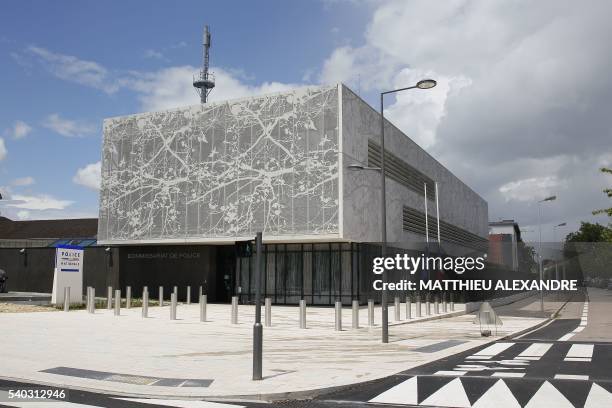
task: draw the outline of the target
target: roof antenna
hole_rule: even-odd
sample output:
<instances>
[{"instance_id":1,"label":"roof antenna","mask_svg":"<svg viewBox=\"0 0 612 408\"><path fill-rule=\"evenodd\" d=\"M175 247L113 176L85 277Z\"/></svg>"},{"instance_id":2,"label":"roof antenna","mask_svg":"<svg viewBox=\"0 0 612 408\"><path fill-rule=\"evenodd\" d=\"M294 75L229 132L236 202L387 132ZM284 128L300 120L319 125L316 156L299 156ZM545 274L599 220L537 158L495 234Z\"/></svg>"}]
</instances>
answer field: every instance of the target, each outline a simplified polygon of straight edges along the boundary
<instances>
[{"instance_id":1,"label":"roof antenna","mask_svg":"<svg viewBox=\"0 0 612 408\"><path fill-rule=\"evenodd\" d=\"M213 74L209 73L209 51L211 44L211 36L208 25L205 25L203 36L203 59L202 68L198 76L193 78L193 85L196 89L196 91L200 97L200 102L203 104L207 103L210 92L215 87L214 76Z\"/></svg>"}]
</instances>

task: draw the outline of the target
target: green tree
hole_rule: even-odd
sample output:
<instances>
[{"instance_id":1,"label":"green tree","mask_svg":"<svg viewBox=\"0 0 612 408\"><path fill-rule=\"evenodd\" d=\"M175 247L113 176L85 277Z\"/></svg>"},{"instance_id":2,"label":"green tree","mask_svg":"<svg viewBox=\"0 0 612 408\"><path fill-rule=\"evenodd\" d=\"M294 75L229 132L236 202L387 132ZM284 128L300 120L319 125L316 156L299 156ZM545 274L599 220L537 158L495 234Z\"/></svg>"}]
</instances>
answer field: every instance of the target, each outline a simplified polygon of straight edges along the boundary
<instances>
[{"instance_id":1,"label":"green tree","mask_svg":"<svg viewBox=\"0 0 612 408\"><path fill-rule=\"evenodd\" d=\"M608 240L612 235L612 231L609 227L596 223L582 222L579 230L575 232L569 233L566 237L566 242L612 242L612 241Z\"/></svg>"},{"instance_id":2,"label":"green tree","mask_svg":"<svg viewBox=\"0 0 612 408\"><path fill-rule=\"evenodd\" d=\"M602 214L606 214L610 217L612 217L612 207L605 209L601 209L593 211L593 215ZM607 197L612 199L612 188L606 188L602 191L607 195ZM605 173L612 174L612 169L611 169L603 167L599 170L603 173Z\"/></svg>"}]
</instances>

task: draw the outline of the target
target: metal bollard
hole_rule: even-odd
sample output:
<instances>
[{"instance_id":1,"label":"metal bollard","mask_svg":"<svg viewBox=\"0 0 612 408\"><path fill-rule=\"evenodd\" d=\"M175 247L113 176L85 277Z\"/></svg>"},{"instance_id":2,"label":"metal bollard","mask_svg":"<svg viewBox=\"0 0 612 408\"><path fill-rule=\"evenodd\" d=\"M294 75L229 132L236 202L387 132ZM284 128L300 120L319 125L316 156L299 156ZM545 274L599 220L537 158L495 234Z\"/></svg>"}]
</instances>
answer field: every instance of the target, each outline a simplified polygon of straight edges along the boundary
<instances>
[{"instance_id":1,"label":"metal bollard","mask_svg":"<svg viewBox=\"0 0 612 408\"><path fill-rule=\"evenodd\" d=\"M374 320L374 300L370 299L368 299L368 326L372 327L375 325Z\"/></svg>"},{"instance_id":2,"label":"metal bollard","mask_svg":"<svg viewBox=\"0 0 612 408\"><path fill-rule=\"evenodd\" d=\"M110 285L107 289L107 310L111 310L112 308L112 288Z\"/></svg>"},{"instance_id":3,"label":"metal bollard","mask_svg":"<svg viewBox=\"0 0 612 408\"><path fill-rule=\"evenodd\" d=\"M422 317L421 304L421 300L420 295L417 295L416 298L416 316L417 318L421 318Z\"/></svg>"},{"instance_id":4,"label":"metal bollard","mask_svg":"<svg viewBox=\"0 0 612 408\"><path fill-rule=\"evenodd\" d=\"M413 319L412 318L412 309L411 311L412 300L410 296L406 296L406 316L407 320Z\"/></svg>"},{"instance_id":5,"label":"metal bollard","mask_svg":"<svg viewBox=\"0 0 612 408\"><path fill-rule=\"evenodd\" d=\"M306 329L306 301L302 299L302 300L299 301L300 313L300 329Z\"/></svg>"},{"instance_id":6,"label":"metal bollard","mask_svg":"<svg viewBox=\"0 0 612 408\"><path fill-rule=\"evenodd\" d=\"M429 316L431 315L431 310L430 297L430 293L426 294L426 315Z\"/></svg>"},{"instance_id":7,"label":"metal bollard","mask_svg":"<svg viewBox=\"0 0 612 408\"><path fill-rule=\"evenodd\" d=\"M394 300L394 317L395 321L399 321L401 320L401 316L400 311L401 313L400 304L400 299L399 297L395 297Z\"/></svg>"},{"instance_id":8,"label":"metal bollard","mask_svg":"<svg viewBox=\"0 0 612 408\"><path fill-rule=\"evenodd\" d=\"M65 287L64 290L64 311L67 312L69 311L70 305L70 287Z\"/></svg>"},{"instance_id":9,"label":"metal bollard","mask_svg":"<svg viewBox=\"0 0 612 408\"><path fill-rule=\"evenodd\" d=\"M359 304L358 300L353 300L352 303L352 329L359 329Z\"/></svg>"},{"instance_id":10,"label":"metal bollard","mask_svg":"<svg viewBox=\"0 0 612 408\"><path fill-rule=\"evenodd\" d=\"M148 305L149 297L148 288L145 286L143 290L142 303L142 317L147 319L148 315Z\"/></svg>"},{"instance_id":11,"label":"metal bollard","mask_svg":"<svg viewBox=\"0 0 612 408\"><path fill-rule=\"evenodd\" d=\"M455 310L454 303L454 295L452 291L450 294L450 310L453 311Z\"/></svg>"},{"instance_id":12,"label":"metal bollard","mask_svg":"<svg viewBox=\"0 0 612 408\"><path fill-rule=\"evenodd\" d=\"M446 313L448 312L447 299L445 291L442 295L443 307L443 312Z\"/></svg>"},{"instance_id":13,"label":"metal bollard","mask_svg":"<svg viewBox=\"0 0 612 408\"><path fill-rule=\"evenodd\" d=\"M131 307L131 286L127 286L126 289L126 309L130 309Z\"/></svg>"},{"instance_id":14,"label":"metal bollard","mask_svg":"<svg viewBox=\"0 0 612 408\"><path fill-rule=\"evenodd\" d=\"M188 305L192 304L191 303L191 287L189 286L187 286L187 296L186 300Z\"/></svg>"},{"instance_id":15,"label":"metal bollard","mask_svg":"<svg viewBox=\"0 0 612 408\"><path fill-rule=\"evenodd\" d=\"M207 299L207 295L200 295L200 320L201 322L205 322L206 320L206 315Z\"/></svg>"},{"instance_id":16,"label":"metal bollard","mask_svg":"<svg viewBox=\"0 0 612 408\"><path fill-rule=\"evenodd\" d=\"M439 309L439 297L436 293L436 295L434 295L434 312L435 314L439 314L440 310Z\"/></svg>"},{"instance_id":17,"label":"metal bollard","mask_svg":"<svg viewBox=\"0 0 612 408\"><path fill-rule=\"evenodd\" d=\"M237 295L232 297L231 306L231 323L234 324L238 324L238 299Z\"/></svg>"},{"instance_id":18,"label":"metal bollard","mask_svg":"<svg viewBox=\"0 0 612 408\"><path fill-rule=\"evenodd\" d=\"M177 297L177 302L178 300L178 286L174 286L173 291L173 292Z\"/></svg>"},{"instance_id":19,"label":"metal bollard","mask_svg":"<svg viewBox=\"0 0 612 408\"><path fill-rule=\"evenodd\" d=\"M342 304L340 301L336 301L335 304L335 330L338 331L342 331Z\"/></svg>"},{"instance_id":20,"label":"metal bollard","mask_svg":"<svg viewBox=\"0 0 612 408\"><path fill-rule=\"evenodd\" d=\"M87 313L91 313L91 287L88 286L87 288L86 297L86 307Z\"/></svg>"},{"instance_id":21,"label":"metal bollard","mask_svg":"<svg viewBox=\"0 0 612 408\"><path fill-rule=\"evenodd\" d=\"M121 291L119 290L115 290L114 308L114 312L115 316L119 316L120 314L120 307L121 295Z\"/></svg>"},{"instance_id":22,"label":"metal bollard","mask_svg":"<svg viewBox=\"0 0 612 408\"><path fill-rule=\"evenodd\" d=\"M91 289L91 300L90 313L94 314L95 312L95 289L93 286Z\"/></svg>"},{"instance_id":23,"label":"metal bollard","mask_svg":"<svg viewBox=\"0 0 612 408\"><path fill-rule=\"evenodd\" d=\"M163 290L164 292L163 286L159 286L159 306L162 307L163 305Z\"/></svg>"},{"instance_id":24,"label":"metal bollard","mask_svg":"<svg viewBox=\"0 0 612 408\"><path fill-rule=\"evenodd\" d=\"M176 320L176 316L177 300L177 295L176 293L172 293L171 296L170 320Z\"/></svg>"},{"instance_id":25,"label":"metal bollard","mask_svg":"<svg viewBox=\"0 0 612 408\"><path fill-rule=\"evenodd\" d=\"M265 298L265 326L267 327L271 327L271 298Z\"/></svg>"}]
</instances>

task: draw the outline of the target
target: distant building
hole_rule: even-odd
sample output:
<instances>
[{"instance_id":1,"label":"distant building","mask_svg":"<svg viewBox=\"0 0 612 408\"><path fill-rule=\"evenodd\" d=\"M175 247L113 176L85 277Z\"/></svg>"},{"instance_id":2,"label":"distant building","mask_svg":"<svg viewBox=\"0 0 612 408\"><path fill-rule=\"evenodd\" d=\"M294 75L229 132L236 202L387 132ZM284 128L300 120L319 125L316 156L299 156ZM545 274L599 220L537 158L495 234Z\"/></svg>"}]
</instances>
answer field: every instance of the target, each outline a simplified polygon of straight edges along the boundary
<instances>
[{"instance_id":1,"label":"distant building","mask_svg":"<svg viewBox=\"0 0 612 408\"><path fill-rule=\"evenodd\" d=\"M96 243L98 222L97 218L75 219L33 220L14 221L5 217L0 217L0 248L22 248L45 247L54 246L60 244L68 244L77 245L85 247L90 246Z\"/></svg>"},{"instance_id":2,"label":"distant building","mask_svg":"<svg viewBox=\"0 0 612 408\"><path fill-rule=\"evenodd\" d=\"M503 221L489 222L489 248L488 261L494 263L504 266L515 271L519 271L519 245L522 241L520 230L517 222L513 220L501 220Z\"/></svg>"}]
</instances>

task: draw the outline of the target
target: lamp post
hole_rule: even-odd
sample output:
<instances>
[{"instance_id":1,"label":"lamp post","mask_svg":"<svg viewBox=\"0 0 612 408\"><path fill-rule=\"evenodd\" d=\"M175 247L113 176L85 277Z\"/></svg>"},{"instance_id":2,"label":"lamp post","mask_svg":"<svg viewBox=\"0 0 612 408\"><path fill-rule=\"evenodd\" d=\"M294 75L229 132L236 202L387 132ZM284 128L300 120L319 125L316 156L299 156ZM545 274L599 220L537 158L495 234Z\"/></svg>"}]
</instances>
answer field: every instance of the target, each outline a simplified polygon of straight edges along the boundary
<instances>
[{"instance_id":1,"label":"lamp post","mask_svg":"<svg viewBox=\"0 0 612 408\"><path fill-rule=\"evenodd\" d=\"M385 167L385 145L384 130L385 126L384 113L384 95L412 89L429 89L435 87L437 82L431 79L425 79L418 82L413 86L382 92L380 94L380 108L381 124L380 147L380 168L374 167L367 167L356 165L349 165L348 168L355 170L376 170L380 171L381 179L381 255L384 259L386 255L387 240L386 221L386 190ZM388 319L387 296L386 290L387 274L385 269L382 275L383 289L381 295L382 323L382 343L389 343L388 328Z\"/></svg>"},{"instance_id":2,"label":"lamp post","mask_svg":"<svg viewBox=\"0 0 612 408\"><path fill-rule=\"evenodd\" d=\"M553 201L556 200L556 196L554 195L545 198L537 202L538 206L538 218L539 240L538 261L539 269L540 291L540 309L542 313L544 310L544 296L543 291L541 285L543 281L542 246L542 241L541 218L541 203L549 201Z\"/></svg>"},{"instance_id":3,"label":"lamp post","mask_svg":"<svg viewBox=\"0 0 612 408\"><path fill-rule=\"evenodd\" d=\"M566 222L564 222L557 225L553 226L553 242L557 241L556 240L556 229L560 227L563 227L567 225Z\"/></svg>"}]
</instances>

